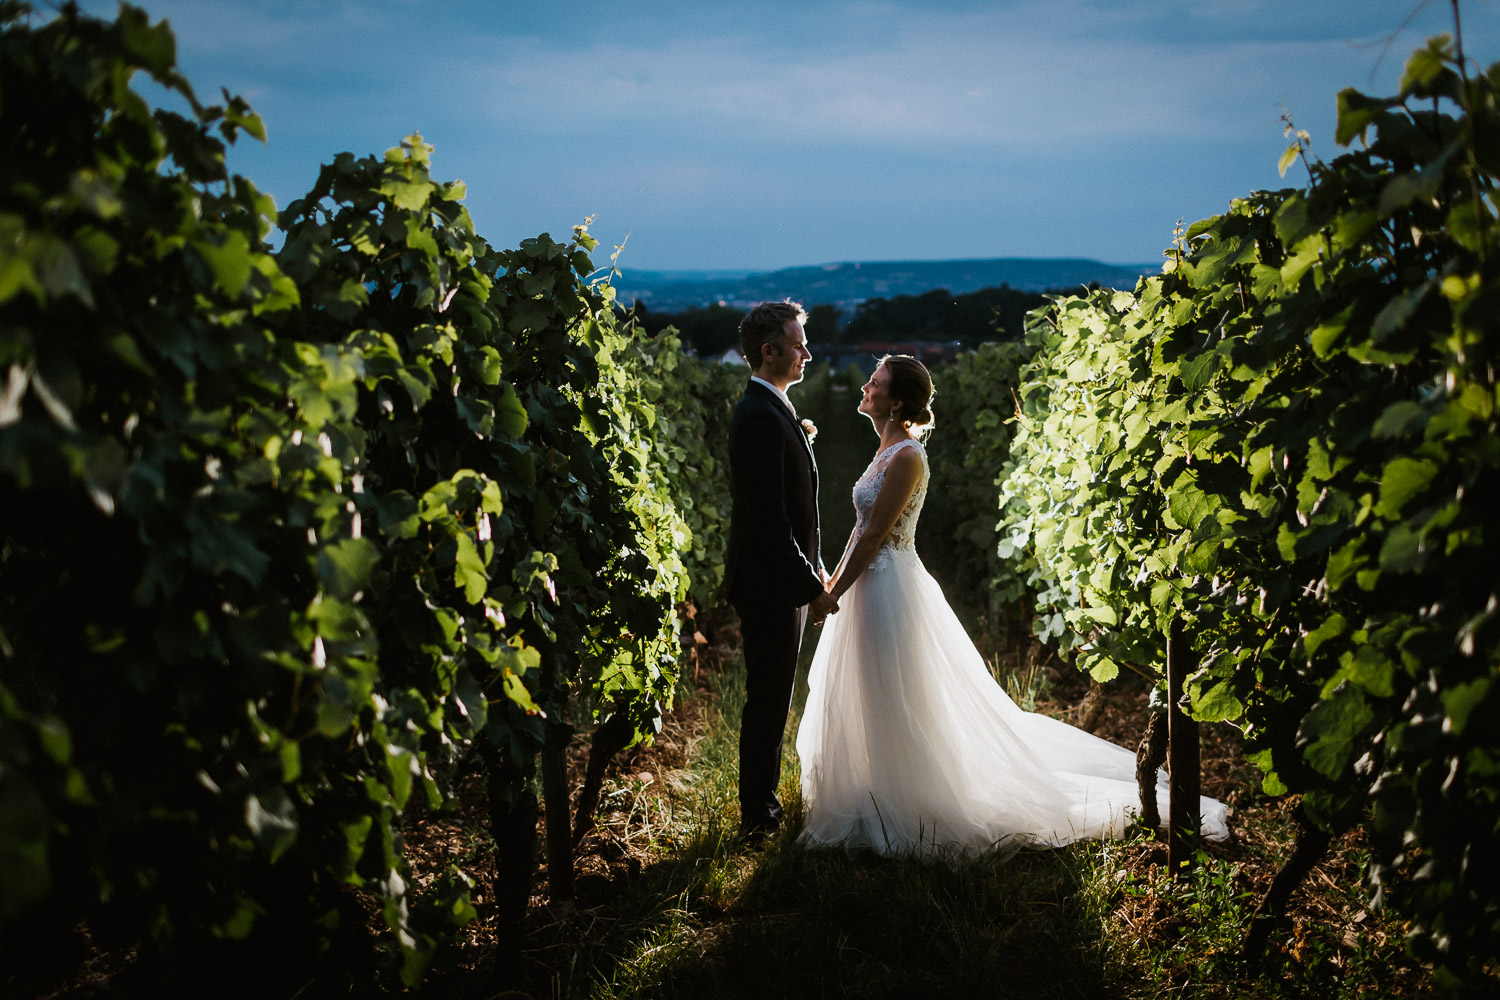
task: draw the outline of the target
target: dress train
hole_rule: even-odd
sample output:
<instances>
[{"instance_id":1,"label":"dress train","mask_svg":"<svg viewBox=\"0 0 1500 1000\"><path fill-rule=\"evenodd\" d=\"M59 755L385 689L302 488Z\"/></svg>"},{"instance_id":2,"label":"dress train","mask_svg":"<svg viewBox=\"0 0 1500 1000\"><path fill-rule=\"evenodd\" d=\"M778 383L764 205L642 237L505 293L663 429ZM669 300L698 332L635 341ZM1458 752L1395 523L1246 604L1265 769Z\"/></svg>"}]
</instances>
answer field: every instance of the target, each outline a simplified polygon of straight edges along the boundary
<instances>
[{"instance_id":1,"label":"dress train","mask_svg":"<svg viewBox=\"0 0 1500 1000\"><path fill-rule=\"evenodd\" d=\"M1140 806L1133 752L1057 720L1021 709L997 683L911 544L926 486L926 457L917 441L902 441L880 453L854 488L858 532L872 505L892 453L902 445L922 452L924 478L881 551L840 600L840 610L826 621L811 667L810 691L795 744L801 759L805 825L800 838L806 844L868 848L879 853L1010 851L1025 846L1059 846L1081 839L1123 836ZM1226 808L1221 801L1201 798L1202 832L1212 840L1228 836ZM1157 793L1161 815L1168 815L1166 775L1158 772Z\"/></svg>"}]
</instances>

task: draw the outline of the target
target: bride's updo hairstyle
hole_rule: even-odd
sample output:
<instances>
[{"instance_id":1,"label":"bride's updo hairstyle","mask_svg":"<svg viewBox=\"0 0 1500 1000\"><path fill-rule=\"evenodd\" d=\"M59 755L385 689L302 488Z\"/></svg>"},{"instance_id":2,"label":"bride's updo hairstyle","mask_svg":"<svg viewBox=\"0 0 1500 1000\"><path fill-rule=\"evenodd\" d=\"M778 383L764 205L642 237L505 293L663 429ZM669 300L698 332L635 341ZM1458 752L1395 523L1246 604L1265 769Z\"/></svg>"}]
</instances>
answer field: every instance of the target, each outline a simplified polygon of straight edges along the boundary
<instances>
[{"instance_id":1,"label":"bride's updo hairstyle","mask_svg":"<svg viewBox=\"0 0 1500 1000\"><path fill-rule=\"evenodd\" d=\"M879 360L879 365L884 366L890 377L887 391L892 400L901 404L901 421L914 433L921 437L926 435L934 426L934 416L930 405L934 392L929 372L920 361L910 355L886 355Z\"/></svg>"}]
</instances>

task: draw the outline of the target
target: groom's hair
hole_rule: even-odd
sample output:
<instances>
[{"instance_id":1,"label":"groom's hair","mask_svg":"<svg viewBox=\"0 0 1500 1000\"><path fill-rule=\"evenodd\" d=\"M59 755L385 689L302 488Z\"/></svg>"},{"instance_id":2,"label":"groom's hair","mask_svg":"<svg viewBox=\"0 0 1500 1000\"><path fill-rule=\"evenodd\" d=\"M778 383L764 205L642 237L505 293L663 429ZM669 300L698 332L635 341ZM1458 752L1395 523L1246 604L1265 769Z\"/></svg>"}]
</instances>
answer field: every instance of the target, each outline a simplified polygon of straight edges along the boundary
<instances>
[{"instance_id":1,"label":"groom's hair","mask_svg":"<svg viewBox=\"0 0 1500 1000\"><path fill-rule=\"evenodd\" d=\"M743 354L753 371L759 369L763 362L763 344L778 341L786 332L785 327L789 320L806 323L807 315L801 304L787 300L777 302L763 302L753 307L739 325L740 346Z\"/></svg>"}]
</instances>

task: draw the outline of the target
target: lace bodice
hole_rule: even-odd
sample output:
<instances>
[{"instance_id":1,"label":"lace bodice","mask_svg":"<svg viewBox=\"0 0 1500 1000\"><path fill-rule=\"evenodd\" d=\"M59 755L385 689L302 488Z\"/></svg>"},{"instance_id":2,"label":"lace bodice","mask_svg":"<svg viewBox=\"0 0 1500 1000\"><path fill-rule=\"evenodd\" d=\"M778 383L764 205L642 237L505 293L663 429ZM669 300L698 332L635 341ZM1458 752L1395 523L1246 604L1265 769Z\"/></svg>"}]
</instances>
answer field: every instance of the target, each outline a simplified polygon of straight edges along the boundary
<instances>
[{"instance_id":1,"label":"lace bodice","mask_svg":"<svg viewBox=\"0 0 1500 1000\"><path fill-rule=\"evenodd\" d=\"M921 459L923 471L920 483L906 504L869 569L877 570L883 567L892 550L913 550L918 519L927 491L929 471L924 449L919 441L911 439L897 442L878 453L854 485L852 495L856 514L855 537L863 532L884 480L887 468L897 452L906 447L914 449Z\"/></svg>"}]
</instances>

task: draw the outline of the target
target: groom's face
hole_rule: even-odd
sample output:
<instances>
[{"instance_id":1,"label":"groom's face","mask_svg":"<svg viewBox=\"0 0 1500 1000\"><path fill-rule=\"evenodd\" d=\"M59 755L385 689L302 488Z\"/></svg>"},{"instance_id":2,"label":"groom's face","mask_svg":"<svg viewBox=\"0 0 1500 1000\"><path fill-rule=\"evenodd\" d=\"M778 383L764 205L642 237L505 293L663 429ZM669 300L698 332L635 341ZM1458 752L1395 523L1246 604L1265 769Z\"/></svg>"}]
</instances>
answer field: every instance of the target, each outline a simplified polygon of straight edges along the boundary
<instances>
[{"instance_id":1,"label":"groom's face","mask_svg":"<svg viewBox=\"0 0 1500 1000\"><path fill-rule=\"evenodd\" d=\"M764 351L765 363L761 377L783 389L802 380L804 366L812 357L806 343L805 332L801 323L794 319L786 321L784 335L775 343L768 342Z\"/></svg>"}]
</instances>

